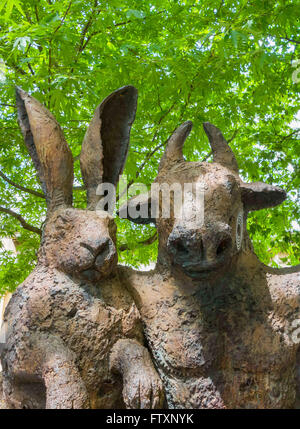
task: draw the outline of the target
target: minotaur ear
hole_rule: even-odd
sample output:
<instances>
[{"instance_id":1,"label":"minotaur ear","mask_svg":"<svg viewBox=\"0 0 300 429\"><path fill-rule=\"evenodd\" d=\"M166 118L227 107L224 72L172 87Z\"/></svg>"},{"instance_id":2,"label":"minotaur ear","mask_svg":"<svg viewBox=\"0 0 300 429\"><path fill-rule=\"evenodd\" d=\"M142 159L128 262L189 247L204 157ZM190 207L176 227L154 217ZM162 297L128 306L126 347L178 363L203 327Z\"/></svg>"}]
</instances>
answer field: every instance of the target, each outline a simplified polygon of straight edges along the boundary
<instances>
[{"instance_id":1,"label":"minotaur ear","mask_svg":"<svg viewBox=\"0 0 300 429\"><path fill-rule=\"evenodd\" d=\"M132 124L135 118L137 103L137 89L132 86L125 86L110 94L96 109L92 120L85 135L80 156L80 163L83 179L87 192L87 201L89 209L95 209L100 197L96 195L96 191L99 184L104 183L117 184L124 167L128 153L130 132Z\"/></svg>"},{"instance_id":2,"label":"minotaur ear","mask_svg":"<svg viewBox=\"0 0 300 429\"><path fill-rule=\"evenodd\" d=\"M137 195L128 200L127 202L122 205L118 212L118 216L121 218L125 218L135 223L140 224L146 224L155 223L155 219L151 217L151 212L153 212L152 202L151 197L151 192L147 192L149 193L141 194Z\"/></svg>"},{"instance_id":3,"label":"minotaur ear","mask_svg":"<svg viewBox=\"0 0 300 429\"><path fill-rule=\"evenodd\" d=\"M241 183L242 200L244 204L246 209L251 210L257 210L275 206L282 203L286 198L287 196L285 191L278 187L267 184L260 182L255 182L249 184Z\"/></svg>"},{"instance_id":4,"label":"minotaur ear","mask_svg":"<svg viewBox=\"0 0 300 429\"><path fill-rule=\"evenodd\" d=\"M73 170L73 157L59 125L53 115L37 100L21 89L16 87L16 101L18 112L18 120L28 150L38 174L46 198L48 213L52 212L61 206L72 206Z\"/></svg>"}]
</instances>

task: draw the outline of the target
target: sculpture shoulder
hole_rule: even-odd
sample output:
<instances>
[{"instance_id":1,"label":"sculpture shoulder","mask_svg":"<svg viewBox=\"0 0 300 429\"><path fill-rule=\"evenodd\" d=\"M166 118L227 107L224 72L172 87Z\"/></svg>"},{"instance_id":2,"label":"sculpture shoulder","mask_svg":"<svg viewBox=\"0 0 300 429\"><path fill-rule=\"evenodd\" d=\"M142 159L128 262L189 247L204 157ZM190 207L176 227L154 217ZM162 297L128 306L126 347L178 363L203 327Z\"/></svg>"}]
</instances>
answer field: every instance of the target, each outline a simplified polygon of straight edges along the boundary
<instances>
[{"instance_id":1,"label":"sculpture shoulder","mask_svg":"<svg viewBox=\"0 0 300 429\"><path fill-rule=\"evenodd\" d=\"M299 268L295 267L291 268L283 269L269 269L266 274L266 278L268 283L270 294L274 303L277 303L278 308L287 312L300 314L300 273Z\"/></svg>"},{"instance_id":2,"label":"sculpture shoulder","mask_svg":"<svg viewBox=\"0 0 300 429\"><path fill-rule=\"evenodd\" d=\"M71 290L72 281L63 274L55 270L51 270L47 267L37 266L33 271L26 279L23 283L19 285L13 294L5 310L4 320L10 324L16 325L19 321L23 325L30 325L40 321L50 320L49 318L51 311L51 304L55 295L55 290ZM44 324L41 321L41 326ZM73 287L73 294L75 291Z\"/></svg>"},{"instance_id":3,"label":"sculpture shoulder","mask_svg":"<svg viewBox=\"0 0 300 429\"><path fill-rule=\"evenodd\" d=\"M138 289L144 285L144 284L148 284L151 280L150 281L152 271L144 271L146 272L134 270L132 267L118 265L117 268L117 272L121 282L130 290L133 288Z\"/></svg>"},{"instance_id":4,"label":"sculpture shoulder","mask_svg":"<svg viewBox=\"0 0 300 429\"><path fill-rule=\"evenodd\" d=\"M19 312L18 309L20 310L30 299L35 297L35 293L33 292L40 288L46 278L48 281L47 276L46 270L42 270L39 268L35 268L29 275L16 289L12 295L6 308L5 313L4 319L7 319L10 315L14 315Z\"/></svg>"},{"instance_id":5,"label":"sculpture shoulder","mask_svg":"<svg viewBox=\"0 0 300 429\"><path fill-rule=\"evenodd\" d=\"M118 266L118 272L120 277L130 292L146 293L151 290L155 291L157 287L164 281L164 277L159 270L155 269L148 271L138 271L126 266Z\"/></svg>"},{"instance_id":6,"label":"sculpture shoulder","mask_svg":"<svg viewBox=\"0 0 300 429\"><path fill-rule=\"evenodd\" d=\"M279 269L274 269L270 268L266 270L266 276L269 286L271 290L278 294L283 295L289 298L296 297L300 297L300 265L298 266Z\"/></svg>"},{"instance_id":7,"label":"sculpture shoulder","mask_svg":"<svg viewBox=\"0 0 300 429\"><path fill-rule=\"evenodd\" d=\"M156 268L156 269L149 271L136 271L126 267L122 267L123 278L126 278L126 286L130 292L138 309L140 312L143 319L152 319L160 309L163 313L166 308L172 307L175 303L178 296L178 288L176 284L167 274Z\"/></svg>"}]
</instances>

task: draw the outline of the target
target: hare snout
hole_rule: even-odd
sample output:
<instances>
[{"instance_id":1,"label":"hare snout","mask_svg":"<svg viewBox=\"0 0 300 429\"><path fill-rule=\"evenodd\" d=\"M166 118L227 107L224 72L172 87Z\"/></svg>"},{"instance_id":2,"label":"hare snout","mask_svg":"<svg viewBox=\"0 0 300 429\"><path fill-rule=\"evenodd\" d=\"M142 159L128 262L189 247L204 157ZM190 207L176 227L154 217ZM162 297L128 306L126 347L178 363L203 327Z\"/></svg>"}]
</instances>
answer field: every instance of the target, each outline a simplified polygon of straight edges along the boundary
<instances>
[{"instance_id":1,"label":"hare snout","mask_svg":"<svg viewBox=\"0 0 300 429\"><path fill-rule=\"evenodd\" d=\"M80 246L89 250L89 252L93 255L94 259L93 264L89 268L82 271L81 274L83 277L89 280L97 280L104 277L108 276L116 265L117 263L117 254L115 246L113 240L108 237L91 242L81 242Z\"/></svg>"},{"instance_id":2,"label":"hare snout","mask_svg":"<svg viewBox=\"0 0 300 429\"><path fill-rule=\"evenodd\" d=\"M101 249L101 250L97 255L95 262L95 266L98 271L100 272L104 272L109 268L111 271L111 266L115 266L114 265L117 261L117 254L115 246L112 240L108 239L105 244Z\"/></svg>"},{"instance_id":3,"label":"hare snout","mask_svg":"<svg viewBox=\"0 0 300 429\"><path fill-rule=\"evenodd\" d=\"M86 242L80 242L80 246L81 246L89 250L94 257L95 255L95 257L104 251L109 247L111 240L108 236L107 238Z\"/></svg>"}]
</instances>

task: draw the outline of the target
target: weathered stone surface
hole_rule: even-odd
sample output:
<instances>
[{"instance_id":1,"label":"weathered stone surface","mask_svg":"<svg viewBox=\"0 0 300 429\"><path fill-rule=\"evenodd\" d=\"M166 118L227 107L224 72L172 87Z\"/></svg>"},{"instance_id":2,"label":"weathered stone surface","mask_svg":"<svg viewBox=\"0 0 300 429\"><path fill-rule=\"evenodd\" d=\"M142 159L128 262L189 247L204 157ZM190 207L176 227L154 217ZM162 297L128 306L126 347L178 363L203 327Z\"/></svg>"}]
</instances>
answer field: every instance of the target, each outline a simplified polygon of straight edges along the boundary
<instances>
[{"instance_id":1,"label":"weathered stone surface","mask_svg":"<svg viewBox=\"0 0 300 429\"><path fill-rule=\"evenodd\" d=\"M260 183L244 184L238 176L238 166L233 153L219 130L208 122L204 126L212 147L214 163L187 163L182 156L183 143L191 130L191 122L184 123L170 138L155 182L159 184L192 183L193 187L188 199L182 202L181 217L160 215L155 221L159 237L159 252L157 266L152 272L142 273L123 267L116 267L115 226L112 218L104 212L100 218L93 210L79 210L69 207L72 199L70 186L60 176L62 168L53 167L49 160L59 157L61 147L64 155L60 160L68 171L67 178L71 177L71 162L63 160L68 152L63 136L51 122L52 117L46 114L47 126L54 130L51 138L59 143L53 151L51 145L43 152L37 124L45 119L44 115L30 127L31 115L40 107L23 93L19 93L23 101L20 107L20 119L30 152L47 195L48 215L36 269L17 290L12 298L5 315L6 342L2 356L4 396L9 407L58 408L148 408L162 406L163 388L148 351L143 345L143 329L166 393L167 406L171 408L291 408L299 405L300 389L300 364L299 335L295 335L295 321L300 318L300 293L299 268L277 270L266 267L255 256L246 228L247 212L281 204L286 193L278 187ZM97 110L86 136L81 162L88 193L88 207L94 209L99 199L96 193L96 184L103 179L114 183L126 159L130 127L134 116L136 92L130 87L107 98ZM165 197L155 199L150 194L133 198L119 213L126 212L131 204L150 216L131 219L138 223L151 223L154 219L149 209L143 210L143 205L148 203L161 207ZM195 185L201 182L204 186L204 223L196 215L201 209L201 202L195 198ZM114 108L116 112L117 123L113 134L109 134ZM112 165L112 153L118 153L119 159ZM30 113L26 109L26 102L35 107ZM125 99L118 99L125 92ZM117 150L120 140L123 146Z\"/></svg>"},{"instance_id":2,"label":"weathered stone surface","mask_svg":"<svg viewBox=\"0 0 300 429\"><path fill-rule=\"evenodd\" d=\"M155 182L160 184L193 183L201 182L204 186L204 223L198 222L195 215L201 208L193 190L192 197L182 203L182 213L189 216L163 218L161 214L156 220L159 239L159 254L155 271L144 273L124 270L128 288L133 294L145 327L145 333L160 375L164 383L169 408L290 408L296 405L297 388L299 393L299 338L293 337L293 322L300 319L300 293L299 268L275 270L265 266L255 257L246 227L247 211L277 205L285 199L285 192L276 187L263 184L244 184L239 177L236 160L220 131L211 124L205 124L205 130L209 137L214 157L214 163L185 162L182 155L182 146L192 126L189 122L182 125L170 139ZM141 206L150 202L161 207L165 195L155 201L150 195L133 198L119 212L124 215L129 206L139 206L141 212L148 213ZM154 219L149 215L148 219L131 219L139 223L149 223Z\"/></svg>"},{"instance_id":3,"label":"weathered stone surface","mask_svg":"<svg viewBox=\"0 0 300 429\"><path fill-rule=\"evenodd\" d=\"M119 339L123 339L122 344L125 353L127 339L135 339L133 348L147 354L147 350L142 347L143 336L138 312L132 299L122 286L117 270L106 279L94 286L84 281L70 281L69 277L55 269L38 267L17 290L10 301L6 314L7 338L3 362L5 397L11 407L46 408L113 408L124 407L122 396L122 373L111 373L109 366L110 352ZM144 407L151 407L151 402L146 400L153 392L155 402L159 403L161 385L152 365L148 361L146 366L141 364L139 376L152 375L147 379L153 382L153 391L150 384L146 397L139 397L138 391L131 401L127 401L127 392L124 399L129 407L135 399L136 406L141 399L145 401ZM129 366L134 365L135 356L130 360L132 342L128 340L128 350L126 360ZM130 377L124 387L131 392ZM47 387L47 396L45 389L44 383Z\"/></svg>"},{"instance_id":4,"label":"weathered stone surface","mask_svg":"<svg viewBox=\"0 0 300 429\"><path fill-rule=\"evenodd\" d=\"M39 103L23 91L18 90L19 117L26 142L47 196L48 213L38 257L37 267L13 295L5 311L4 328L6 341L1 356L3 371L3 389L6 406L14 408L105 408L139 407L146 408L159 407L163 399L162 384L151 361L148 350L143 346L144 339L139 313L132 298L122 284L117 266L117 255L115 245L116 226L112 217L105 212L75 209L71 207L72 191L69 181L73 177L72 162L69 157L70 152L58 124L50 113ZM85 139L82 162L88 193L89 208L94 209L99 198L96 194L94 177L100 180L106 171L105 180L114 184L126 160L130 128L134 117L136 105L136 89L126 86L115 92L100 105L101 121L92 121L88 135L98 136L98 141ZM119 156L117 161L113 164L110 152L114 147ZM91 172L88 167L88 162L93 156L99 163L94 165ZM121 97L127 97L128 110L118 101ZM108 117L115 114L115 128L109 131L114 119ZM124 145L118 150L117 145Z\"/></svg>"},{"instance_id":5,"label":"weathered stone surface","mask_svg":"<svg viewBox=\"0 0 300 429\"><path fill-rule=\"evenodd\" d=\"M0 372L0 409L5 409L6 407L6 405L3 398L3 387L2 372Z\"/></svg>"}]
</instances>

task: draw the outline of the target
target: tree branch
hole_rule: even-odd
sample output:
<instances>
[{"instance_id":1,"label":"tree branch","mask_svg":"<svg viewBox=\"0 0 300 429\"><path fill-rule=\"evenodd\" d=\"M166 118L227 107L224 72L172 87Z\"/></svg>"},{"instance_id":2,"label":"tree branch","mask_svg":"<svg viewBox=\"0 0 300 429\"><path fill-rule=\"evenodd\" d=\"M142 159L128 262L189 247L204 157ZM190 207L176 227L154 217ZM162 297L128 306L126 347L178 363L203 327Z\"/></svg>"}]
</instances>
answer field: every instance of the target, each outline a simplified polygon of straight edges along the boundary
<instances>
[{"instance_id":1,"label":"tree branch","mask_svg":"<svg viewBox=\"0 0 300 429\"><path fill-rule=\"evenodd\" d=\"M294 40L296 39L292 39L285 37L281 37L279 38L288 42L293 43L297 45L300 45L300 41Z\"/></svg>"},{"instance_id":2,"label":"tree branch","mask_svg":"<svg viewBox=\"0 0 300 429\"><path fill-rule=\"evenodd\" d=\"M65 19L69 12L72 4L72 0L70 0L70 1L60 21L60 22L53 32L52 35L51 39L49 41L49 48L48 53L49 57L48 64L48 78L49 92L50 92L51 83L52 63L52 41L55 34L62 26L65 20ZM49 98L48 103L48 104L50 108L51 101L51 97L49 93Z\"/></svg>"},{"instance_id":3,"label":"tree branch","mask_svg":"<svg viewBox=\"0 0 300 429\"><path fill-rule=\"evenodd\" d=\"M46 199L44 194L39 192L32 189L27 188L20 185L14 182L10 179L3 173L0 170L0 177L6 181L8 183L18 189L24 192L29 193L40 198Z\"/></svg>"},{"instance_id":4,"label":"tree branch","mask_svg":"<svg viewBox=\"0 0 300 429\"><path fill-rule=\"evenodd\" d=\"M32 26L32 21L30 16L28 12L28 9L27 11L25 7L24 12L27 20Z\"/></svg>"},{"instance_id":5,"label":"tree branch","mask_svg":"<svg viewBox=\"0 0 300 429\"><path fill-rule=\"evenodd\" d=\"M37 5L35 3L34 8L35 14L37 22L38 24L39 22L39 18Z\"/></svg>"},{"instance_id":6,"label":"tree branch","mask_svg":"<svg viewBox=\"0 0 300 429\"><path fill-rule=\"evenodd\" d=\"M30 71L33 77L35 74L35 73L30 63L28 62L27 64Z\"/></svg>"},{"instance_id":7,"label":"tree branch","mask_svg":"<svg viewBox=\"0 0 300 429\"><path fill-rule=\"evenodd\" d=\"M18 65L12 64L11 65L7 64L9 68L10 67L12 68L16 71L22 75L27 75L27 72L25 71L20 67Z\"/></svg>"},{"instance_id":8,"label":"tree branch","mask_svg":"<svg viewBox=\"0 0 300 429\"><path fill-rule=\"evenodd\" d=\"M236 129L233 133L232 137L228 140L227 141L228 144L232 142L235 138L237 135L239 131L239 129Z\"/></svg>"},{"instance_id":9,"label":"tree branch","mask_svg":"<svg viewBox=\"0 0 300 429\"><path fill-rule=\"evenodd\" d=\"M126 21L114 24L114 28L115 27L126 25L133 22L131 21L133 20L128 20Z\"/></svg>"},{"instance_id":10,"label":"tree branch","mask_svg":"<svg viewBox=\"0 0 300 429\"><path fill-rule=\"evenodd\" d=\"M147 239L142 241L137 242L134 246L135 249L137 247L136 244L139 246L147 246L152 244L156 241L157 237L157 231L155 231L154 234ZM132 248L127 244L122 244L124 245L120 245L119 250L120 251L122 252L128 250L132 250Z\"/></svg>"},{"instance_id":11,"label":"tree branch","mask_svg":"<svg viewBox=\"0 0 300 429\"><path fill-rule=\"evenodd\" d=\"M78 60L79 60L79 56L83 51L86 47L90 40L93 35L88 36L86 41L85 39L86 33L87 35L88 30L92 24L95 15L100 13L101 9L96 10L96 9L98 5L98 0L94 0L94 5L92 9L92 12L88 20L84 26L81 32L81 36L79 42L76 52L73 66L71 68L71 74L73 73L75 64L77 64Z\"/></svg>"},{"instance_id":12,"label":"tree branch","mask_svg":"<svg viewBox=\"0 0 300 429\"><path fill-rule=\"evenodd\" d=\"M1 106L8 107L16 108L16 106L11 104L1 103L0 104Z\"/></svg>"},{"instance_id":13,"label":"tree branch","mask_svg":"<svg viewBox=\"0 0 300 429\"><path fill-rule=\"evenodd\" d=\"M10 179L3 173L2 173L0 169L0 177L8 183L14 187L22 191L44 199L46 198L44 194L40 192L20 185ZM74 185L73 190L77 191L78 190L85 190L85 187L83 186L75 186Z\"/></svg>"},{"instance_id":14,"label":"tree branch","mask_svg":"<svg viewBox=\"0 0 300 429\"><path fill-rule=\"evenodd\" d=\"M300 131L300 129L296 128L298 129L296 129L292 132L289 134L285 136L279 136L282 137L279 141L282 142L287 139L288 139L294 135L299 133ZM279 135L275 133L278 137Z\"/></svg>"},{"instance_id":15,"label":"tree branch","mask_svg":"<svg viewBox=\"0 0 300 429\"><path fill-rule=\"evenodd\" d=\"M85 49L87 45L94 36L99 34L103 32L103 29L100 29L102 30L92 32L87 38L85 42L82 45L82 47L80 51L81 52ZM130 20L119 23L115 24L114 23L113 27L108 27L105 29L109 30L113 28L114 27L123 26L121 25L126 25L132 22L131 20Z\"/></svg>"},{"instance_id":16,"label":"tree branch","mask_svg":"<svg viewBox=\"0 0 300 429\"><path fill-rule=\"evenodd\" d=\"M56 32L60 29L64 22L66 17L68 14L70 10L72 4L72 0L70 0L69 4L59 24L57 27L54 31L52 35L52 38Z\"/></svg>"},{"instance_id":17,"label":"tree branch","mask_svg":"<svg viewBox=\"0 0 300 429\"><path fill-rule=\"evenodd\" d=\"M201 162L206 162L212 154L212 151L210 151L202 160Z\"/></svg>"},{"instance_id":18,"label":"tree branch","mask_svg":"<svg viewBox=\"0 0 300 429\"><path fill-rule=\"evenodd\" d=\"M0 212L7 214L17 219L20 223L24 229L28 230L37 234L41 236L42 234L42 233L41 229L38 228L31 225L27 223L23 217L17 213L11 210L4 207L0 206Z\"/></svg>"},{"instance_id":19,"label":"tree branch","mask_svg":"<svg viewBox=\"0 0 300 429\"><path fill-rule=\"evenodd\" d=\"M81 33L81 37L79 43L78 49L78 53L81 53L84 49L86 46L88 42L86 41L85 43L85 37L87 33L87 32L91 25L93 21L94 17L96 13L96 9L98 5L98 1L96 0L95 0L94 5L92 9L92 12L88 20L84 26ZM99 14L101 10L100 8L97 12L97 14Z\"/></svg>"},{"instance_id":20,"label":"tree branch","mask_svg":"<svg viewBox=\"0 0 300 429\"><path fill-rule=\"evenodd\" d=\"M81 52L84 50L89 42L94 36L103 32L103 29L101 29L101 30L93 32L88 36L85 43L83 39L82 47L80 51ZM135 21L129 20L118 23L116 23L112 26L108 26L105 30L109 30L132 23ZM164 10L163 10L159 12L155 15L159 15L162 13L166 11ZM85 32L85 36L87 32L87 31L90 26L91 22L88 26L88 27ZM101 11L99 8L98 13ZM147 17L143 18L146 19Z\"/></svg>"}]
</instances>

